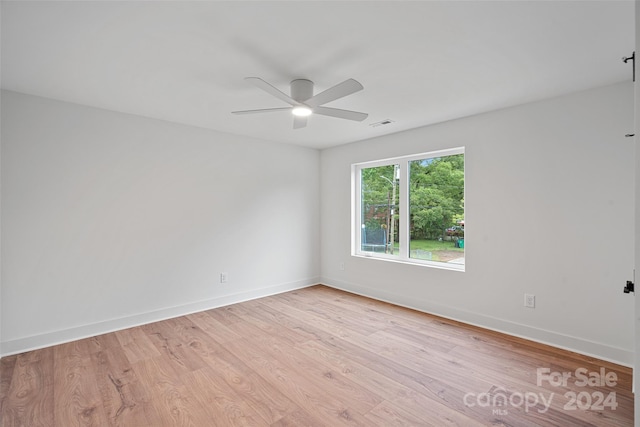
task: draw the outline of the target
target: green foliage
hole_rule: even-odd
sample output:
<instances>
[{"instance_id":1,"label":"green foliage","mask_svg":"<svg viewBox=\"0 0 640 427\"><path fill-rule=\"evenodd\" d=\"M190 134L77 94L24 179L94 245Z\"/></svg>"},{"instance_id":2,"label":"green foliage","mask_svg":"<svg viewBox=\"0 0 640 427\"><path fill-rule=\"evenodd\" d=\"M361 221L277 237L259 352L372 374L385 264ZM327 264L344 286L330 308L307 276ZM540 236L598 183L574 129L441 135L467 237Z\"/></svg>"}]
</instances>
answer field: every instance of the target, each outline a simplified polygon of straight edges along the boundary
<instances>
[{"instance_id":1,"label":"green foliage","mask_svg":"<svg viewBox=\"0 0 640 427\"><path fill-rule=\"evenodd\" d=\"M394 221L398 222L398 209L399 199L398 182L394 178L394 170L397 168L393 165L362 169L362 204L364 217L362 222L370 229L378 229L383 227L387 227L391 210L394 209ZM398 238L394 235L394 242ZM395 235L397 231L397 227L395 227ZM394 184L396 188L394 192ZM395 200L393 197L395 192Z\"/></svg>"},{"instance_id":2,"label":"green foliage","mask_svg":"<svg viewBox=\"0 0 640 427\"><path fill-rule=\"evenodd\" d=\"M412 238L425 238L432 239L444 235L446 229L464 220L464 155L460 154L451 156L413 161L410 165L410 213Z\"/></svg>"},{"instance_id":3,"label":"green foliage","mask_svg":"<svg viewBox=\"0 0 640 427\"><path fill-rule=\"evenodd\" d=\"M464 221L464 154L425 159L410 162L409 202L410 208L411 233L413 239L435 239L445 236L445 230ZM388 165L362 169L362 193L363 221L367 227L375 227L379 228L388 223L391 209L395 210L393 221L398 221L399 188L397 180L394 179L395 165ZM398 241L395 235L393 240Z\"/></svg>"}]
</instances>

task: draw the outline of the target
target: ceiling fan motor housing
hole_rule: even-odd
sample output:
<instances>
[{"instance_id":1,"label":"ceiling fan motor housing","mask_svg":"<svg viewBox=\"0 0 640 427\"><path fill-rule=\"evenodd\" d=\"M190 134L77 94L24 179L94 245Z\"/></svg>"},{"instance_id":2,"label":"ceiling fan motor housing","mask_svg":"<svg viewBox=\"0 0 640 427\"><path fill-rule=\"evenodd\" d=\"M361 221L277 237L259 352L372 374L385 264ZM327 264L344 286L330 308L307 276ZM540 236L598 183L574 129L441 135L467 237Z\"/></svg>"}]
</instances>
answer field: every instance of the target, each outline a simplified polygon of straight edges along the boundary
<instances>
[{"instance_id":1,"label":"ceiling fan motor housing","mask_svg":"<svg viewBox=\"0 0 640 427\"><path fill-rule=\"evenodd\" d=\"M314 85L312 81L305 79L297 79L290 82L291 89L291 98L298 102L302 103L309 99L313 96L313 87Z\"/></svg>"}]
</instances>

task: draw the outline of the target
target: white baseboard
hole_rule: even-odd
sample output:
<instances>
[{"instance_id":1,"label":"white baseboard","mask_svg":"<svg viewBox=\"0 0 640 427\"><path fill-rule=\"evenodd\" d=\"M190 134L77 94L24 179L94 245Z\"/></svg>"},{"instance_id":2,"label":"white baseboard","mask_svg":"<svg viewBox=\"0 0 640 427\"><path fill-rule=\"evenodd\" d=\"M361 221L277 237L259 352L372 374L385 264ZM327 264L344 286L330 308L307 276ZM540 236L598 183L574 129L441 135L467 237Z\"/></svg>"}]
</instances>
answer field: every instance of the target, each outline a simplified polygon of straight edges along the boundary
<instances>
[{"instance_id":1,"label":"white baseboard","mask_svg":"<svg viewBox=\"0 0 640 427\"><path fill-rule=\"evenodd\" d=\"M626 366L633 367L634 355L631 351L598 343L489 316L413 298L356 284L328 278L313 278L309 279L281 284L182 305L58 331L8 341L0 342L0 357L7 356L85 338L215 308L311 286L319 283L338 289L469 324L523 338Z\"/></svg>"},{"instance_id":2,"label":"white baseboard","mask_svg":"<svg viewBox=\"0 0 640 427\"><path fill-rule=\"evenodd\" d=\"M275 285L234 294L226 295L211 299L134 315L52 332L8 341L0 342L0 353L1 357L12 355L103 334L141 325L211 309L263 297L320 284L319 277L309 279Z\"/></svg>"},{"instance_id":3,"label":"white baseboard","mask_svg":"<svg viewBox=\"0 0 640 427\"><path fill-rule=\"evenodd\" d=\"M320 282L330 287L423 312L487 329L526 339L559 348L629 367L634 367L634 355L632 351L567 335L481 314L459 309L454 307L438 304L428 301L371 288L361 285L323 277Z\"/></svg>"}]
</instances>

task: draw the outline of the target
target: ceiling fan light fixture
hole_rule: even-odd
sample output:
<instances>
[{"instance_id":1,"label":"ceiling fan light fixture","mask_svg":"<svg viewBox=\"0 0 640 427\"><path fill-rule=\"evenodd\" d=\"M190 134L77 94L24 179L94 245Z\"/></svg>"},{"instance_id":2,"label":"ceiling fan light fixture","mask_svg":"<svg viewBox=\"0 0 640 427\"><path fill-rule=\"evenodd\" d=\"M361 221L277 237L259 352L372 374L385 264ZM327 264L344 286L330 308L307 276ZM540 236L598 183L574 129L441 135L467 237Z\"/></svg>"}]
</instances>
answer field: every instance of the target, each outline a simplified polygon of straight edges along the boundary
<instances>
[{"instance_id":1,"label":"ceiling fan light fixture","mask_svg":"<svg viewBox=\"0 0 640 427\"><path fill-rule=\"evenodd\" d=\"M292 109L292 114L299 117L306 117L312 114L312 110L309 108L305 106L297 106Z\"/></svg>"}]
</instances>

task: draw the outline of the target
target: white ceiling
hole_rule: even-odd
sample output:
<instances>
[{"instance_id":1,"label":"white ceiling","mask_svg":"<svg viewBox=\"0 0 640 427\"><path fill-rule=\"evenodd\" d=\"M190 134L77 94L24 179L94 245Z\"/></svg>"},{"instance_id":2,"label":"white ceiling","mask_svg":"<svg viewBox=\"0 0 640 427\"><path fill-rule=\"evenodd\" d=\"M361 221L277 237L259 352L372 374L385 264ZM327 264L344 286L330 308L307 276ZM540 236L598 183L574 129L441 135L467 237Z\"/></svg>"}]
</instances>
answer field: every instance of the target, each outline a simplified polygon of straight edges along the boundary
<instances>
[{"instance_id":1,"label":"white ceiling","mask_svg":"<svg viewBox=\"0 0 640 427\"><path fill-rule=\"evenodd\" d=\"M634 50L634 1L379 1L185 2L115 2L2 1L1 8L1 86L5 89L274 141L323 148L444 121L571 92L631 79L631 67L620 60ZM247 76L259 76L288 94L289 81L302 77L316 82L316 93L351 77L363 83L365 90L326 105L370 113L363 123L321 116L312 116L306 129L292 130L292 118L288 112L235 116L230 111L282 106L286 105L243 80ZM395 123L375 128L369 125L389 118Z\"/></svg>"}]
</instances>

